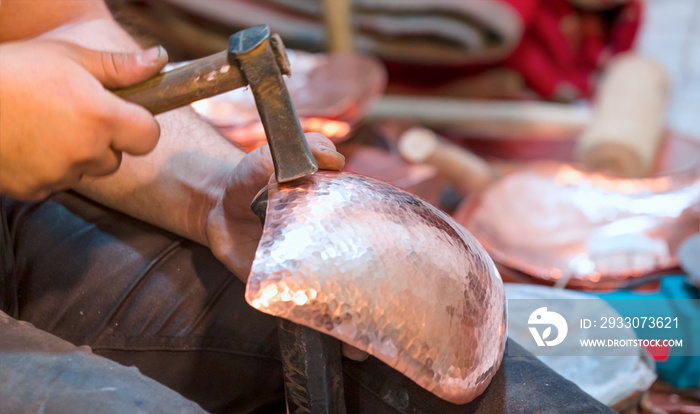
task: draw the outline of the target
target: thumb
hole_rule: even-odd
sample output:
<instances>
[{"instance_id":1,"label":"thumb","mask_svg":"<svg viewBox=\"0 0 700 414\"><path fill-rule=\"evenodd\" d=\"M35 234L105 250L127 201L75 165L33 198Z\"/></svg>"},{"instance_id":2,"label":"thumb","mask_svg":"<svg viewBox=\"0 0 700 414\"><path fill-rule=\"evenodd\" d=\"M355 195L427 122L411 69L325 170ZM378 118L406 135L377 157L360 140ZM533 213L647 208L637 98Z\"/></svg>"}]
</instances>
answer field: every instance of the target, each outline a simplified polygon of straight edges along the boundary
<instances>
[{"instance_id":1,"label":"thumb","mask_svg":"<svg viewBox=\"0 0 700 414\"><path fill-rule=\"evenodd\" d=\"M80 64L107 88L111 89L129 86L147 79L155 75L164 67L168 60L168 54L162 46L156 46L138 53L119 53L105 52L82 48L79 57Z\"/></svg>"}]
</instances>

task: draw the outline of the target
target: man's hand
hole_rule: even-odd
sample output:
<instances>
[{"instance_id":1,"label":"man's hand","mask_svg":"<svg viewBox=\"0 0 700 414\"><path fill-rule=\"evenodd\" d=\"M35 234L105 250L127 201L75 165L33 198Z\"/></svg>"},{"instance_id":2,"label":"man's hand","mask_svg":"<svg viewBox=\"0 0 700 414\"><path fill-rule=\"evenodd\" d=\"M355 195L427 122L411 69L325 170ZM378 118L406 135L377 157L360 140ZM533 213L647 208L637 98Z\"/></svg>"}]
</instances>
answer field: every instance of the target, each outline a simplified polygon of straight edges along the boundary
<instances>
[{"instance_id":1,"label":"man's hand","mask_svg":"<svg viewBox=\"0 0 700 414\"><path fill-rule=\"evenodd\" d=\"M167 55L162 48L153 48L139 54L107 53L83 48L68 42L38 39L0 44L0 192L19 199L40 199L55 191L72 187L77 184L82 175L101 176L115 171L120 165L122 151L136 155L145 154L152 150L158 140L160 128L153 116L142 107L124 101L104 88L124 87L142 81L158 73L167 62Z\"/></svg>"},{"instance_id":2,"label":"man's hand","mask_svg":"<svg viewBox=\"0 0 700 414\"><path fill-rule=\"evenodd\" d=\"M274 170L269 148L266 144L246 155L236 166L225 179L226 183L219 188L225 188L222 193L214 196L215 204L206 219L205 230L208 243L214 254L243 281L247 280L262 231L260 220L251 210L251 204L255 196L268 182ZM320 169L339 170L344 166L344 157L335 151L335 146L329 139L318 133L310 133L306 135L308 143Z\"/></svg>"},{"instance_id":3,"label":"man's hand","mask_svg":"<svg viewBox=\"0 0 700 414\"><path fill-rule=\"evenodd\" d=\"M274 170L269 148L267 144L250 153L241 160L226 179L225 189L216 199L216 203L206 219L206 234L210 248L217 258L221 261L242 280L246 282L262 232L262 227L259 219L252 211L250 206L255 196L268 182ZM344 166L344 157L335 151L335 146L328 138L316 133L310 133L306 135L308 143L320 169L339 170ZM342 347L343 355L351 359L361 361L367 358L368 354L343 342Z\"/></svg>"}]
</instances>

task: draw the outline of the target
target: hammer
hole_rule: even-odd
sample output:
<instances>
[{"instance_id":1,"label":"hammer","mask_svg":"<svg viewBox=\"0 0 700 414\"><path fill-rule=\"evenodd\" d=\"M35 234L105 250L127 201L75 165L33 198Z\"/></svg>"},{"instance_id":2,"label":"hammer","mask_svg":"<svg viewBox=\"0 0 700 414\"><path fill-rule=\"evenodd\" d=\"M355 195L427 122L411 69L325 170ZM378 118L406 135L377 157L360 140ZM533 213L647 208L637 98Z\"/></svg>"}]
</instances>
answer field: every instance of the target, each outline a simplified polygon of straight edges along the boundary
<instances>
[{"instance_id":1,"label":"hammer","mask_svg":"<svg viewBox=\"0 0 700 414\"><path fill-rule=\"evenodd\" d=\"M192 62L186 65L158 75L139 84L112 92L126 100L141 105L155 115L217 94L248 85L251 87L271 151L277 182L284 183L312 174L319 169L309 148L282 76L291 72L285 48L278 34L271 35L268 25L259 25L237 32L229 38L228 50ZM285 381L285 390L288 412L302 412L314 414L341 414L345 412L340 344L337 340L312 329L283 319L278 319L278 331ZM257 196L251 207L264 224L267 202L266 187Z\"/></svg>"},{"instance_id":2,"label":"hammer","mask_svg":"<svg viewBox=\"0 0 700 414\"><path fill-rule=\"evenodd\" d=\"M319 169L309 148L282 75L291 75L290 64L281 38L276 34L271 35L267 25L258 25L233 34L229 39L228 50L196 60L186 65L158 75L143 82L129 87L113 91L117 95L126 100L141 105L155 115L231 90L250 85L264 128L272 155L277 182L283 183L312 174Z\"/></svg>"}]
</instances>

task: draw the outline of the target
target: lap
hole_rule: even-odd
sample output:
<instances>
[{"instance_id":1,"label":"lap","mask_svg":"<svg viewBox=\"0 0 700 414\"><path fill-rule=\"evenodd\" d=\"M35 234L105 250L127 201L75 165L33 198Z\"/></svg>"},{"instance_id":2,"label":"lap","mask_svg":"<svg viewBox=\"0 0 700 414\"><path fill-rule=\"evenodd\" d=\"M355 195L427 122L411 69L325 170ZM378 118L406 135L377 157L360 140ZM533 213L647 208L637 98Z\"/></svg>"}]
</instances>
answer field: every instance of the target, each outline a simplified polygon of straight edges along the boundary
<instances>
[{"instance_id":1,"label":"lap","mask_svg":"<svg viewBox=\"0 0 700 414\"><path fill-rule=\"evenodd\" d=\"M78 347L53 335L38 329L26 322L19 322L0 311L0 398L4 412L19 413L30 413L47 412L59 414L69 414L95 412L110 414L135 413L205 413L200 407L159 383L140 374L136 368L130 368L92 354L88 347Z\"/></svg>"},{"instance_id":2,"label":"lap","mask_svg":"<svg viewBox=\"0 0 700 414\"><path fill-rule=\"evenodd\" d=\"M245 286L202 246L102 207L74 194L64 192L41 204L17 206L8 219L14 234L14 266L19 277L16 289L15 317L77 345L89 345L94 353L127 365L137 366L144 374L196 401L202 401L203 408L215 412L247 412L259 409L272 401L283 403L283 390L274 319L249 307L243 299Z\"/></svg>"},{"instance_id":3,"label":"lap","mask_svg":"<svg viewBox=\"0 0 700 414\"><path fill-rule=\"evenodd\" d=\"M13 294L1 296L15 299L6 307L16 317L78 345L88 344L94 352L124 364L136 366L146 375L196 401L211 412L283 412L283 386L274 319L251 308L243 301L244 285L201 246L99 206L73 194L61 194L44 203L32 206L13 204L7 218L13 251L12 265L18 275ZM371 357L365 362L343 361L348 412L394 413L399 412L451 413L522 412L560 412L565 405L567 412L608 412L606 408L532 357L507 358L487 391L472 403L458 407L438 399L386 365Z\"/></svg>"}]
</instances>

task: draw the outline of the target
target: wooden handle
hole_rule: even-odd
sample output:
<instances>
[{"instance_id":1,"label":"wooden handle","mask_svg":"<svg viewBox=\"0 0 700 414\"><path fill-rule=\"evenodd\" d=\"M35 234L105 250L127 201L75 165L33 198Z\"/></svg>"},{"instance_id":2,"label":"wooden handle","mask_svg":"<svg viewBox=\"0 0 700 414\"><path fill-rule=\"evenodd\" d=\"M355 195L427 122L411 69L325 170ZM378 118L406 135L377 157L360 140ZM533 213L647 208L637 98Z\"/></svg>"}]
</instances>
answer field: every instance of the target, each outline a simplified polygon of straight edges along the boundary
<instances>
[{"instance_id":1,"label":"wooden handle","mask_svg":"<svg viewBox=\"0 0 700 414\"><path fill-rule=\"evenodd\" d=\"M664 126L666 109L669 92L669 80L665 69L656 62L632 53L627 53L615 58L611 63L596 96L593 118L577 143L575 154L577 160L593 170L606 171L620 177L633 178L648 176L655 160L656 151Z\"/></svg>"},{"instance_id":2,"label":"wooden handle","mask_svg":"<svg viewBox=\"0 0 700 414\"><path fill-rule=\"evenodd\" d=\"M364 118L368 122L395 118L410 119L414 122L431 127L450 126L484 137L495 137L499 139L504 136L519 137L526 135L549 136L560 136L578 134L590 121L590 111L588 107L546 102L462 99L448 98L393 96L382 97L372 104Z\"/></svg>"},{"instance_id":3,"label":"wooden handle","mask_svg":"<svg viewBox=\"0 0 700 414\"><path fill-rule=\"evenodd\" d=\"M439 174L446 178L462 192L467 193L480 189L494 180L496 176L489 164L478 156L439 137L431 130L423 128L412 128L404 133L399 140L398 148L401 155L410 162L430 164L436 168Z\"/></svg>"},{"instance_id":4,"label":"wooden handle","mask_svg":"<svg viewBox=\"0 0 700 414\"><path fill-rule=\"evenodd\" d=\"M353 51L353 34L351 14L352 12L350 0L324 0L323 5L325 25L328 39L328 50L331 52L344 53L348 53Z\"/></svg>"},{"instance_id":5,"label":"wooden handle","mask_svg":"<svg viewBox=\"0 0 700 414\"><path fill-rule=\"evenodd\" d=\"M189 104L193 102L244 86L248 84L238 68L230 66L227 57L228 52L224 51L193 61L186 65L158 75L139 84L113 91L117 95L126 100L143 106L153 114L157 114Z\"/></svg>"}]
</instances>

